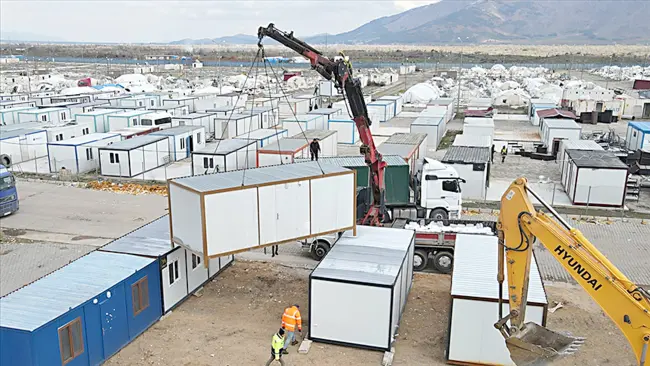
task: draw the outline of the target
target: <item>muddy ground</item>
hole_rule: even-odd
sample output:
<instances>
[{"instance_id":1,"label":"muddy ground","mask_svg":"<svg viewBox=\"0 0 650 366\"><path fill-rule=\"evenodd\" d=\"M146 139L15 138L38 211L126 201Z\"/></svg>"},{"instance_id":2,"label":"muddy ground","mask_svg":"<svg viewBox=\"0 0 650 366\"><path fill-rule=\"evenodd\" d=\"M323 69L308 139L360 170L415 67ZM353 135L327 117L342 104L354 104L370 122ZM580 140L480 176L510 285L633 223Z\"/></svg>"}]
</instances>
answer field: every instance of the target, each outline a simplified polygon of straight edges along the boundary
<instances>
[{"instance_id":1,"label":"muddy ground","mask_svg":"<svg viewBox=\"0 0 650 366\"><path fill-rule=\"evenodd\" d=\"M280 318L285 306L295 302L301 304L304 322L308 322L308 270L291 268L269 263L239 261L205 287L201 297L192 297L108 361L106 365L233 365L263 365L269 356L271 337L280 325ZM414 283L403 318L396 347L394 365L444 365L450 302L449 295L451 276L435 274L416 274ZM555 363L562 366L577 365L612 365L621 366L634 365L634 358L626 340L613 324L580 288L565 284L547 285L549 302L561 301L565 306L548 316L548 327L565 330L587 338L586 344L579 354ZM289 355L283 356L287 365L360 365L380 365L383 353L317 343L313 343L308 355L297 354L297 347L291 347Z\"/></svg>"}]
</instances>

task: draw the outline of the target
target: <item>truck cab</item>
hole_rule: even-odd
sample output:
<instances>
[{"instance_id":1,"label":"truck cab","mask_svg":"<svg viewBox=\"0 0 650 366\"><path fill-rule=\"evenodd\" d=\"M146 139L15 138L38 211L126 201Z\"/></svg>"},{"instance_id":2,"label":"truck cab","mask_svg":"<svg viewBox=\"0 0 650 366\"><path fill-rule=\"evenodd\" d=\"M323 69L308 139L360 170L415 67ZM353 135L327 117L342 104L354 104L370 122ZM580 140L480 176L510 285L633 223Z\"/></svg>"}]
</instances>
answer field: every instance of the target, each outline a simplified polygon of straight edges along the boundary
<instances>
[{"instance_id":1,"label":"truck cab","mask_svg":"<svg viewBox=\"0 0 650 366\"><path fill-rule=\"evenodd\" d=\"M452 219L460 219L462 209L461 184L464 180L460 178L458 173L454 168L432 159L424 158L419 180L419 185L415 185L419 188L419 205L426 209L426 218L441 220Z\"/></svg>"},{"instance_id":2,"label":"truck cab","mask_svg":"<svg viewBox=\"0 0 650 366\"><path fill-rule=\"evenodd\" d=\"M9 215L14 212L18 211L19 207L19 204L17 192L15 185L15 179L12 173L8 171L4 165L0 165L0 216L5 216Z\"/></svg>"}]
</instances>

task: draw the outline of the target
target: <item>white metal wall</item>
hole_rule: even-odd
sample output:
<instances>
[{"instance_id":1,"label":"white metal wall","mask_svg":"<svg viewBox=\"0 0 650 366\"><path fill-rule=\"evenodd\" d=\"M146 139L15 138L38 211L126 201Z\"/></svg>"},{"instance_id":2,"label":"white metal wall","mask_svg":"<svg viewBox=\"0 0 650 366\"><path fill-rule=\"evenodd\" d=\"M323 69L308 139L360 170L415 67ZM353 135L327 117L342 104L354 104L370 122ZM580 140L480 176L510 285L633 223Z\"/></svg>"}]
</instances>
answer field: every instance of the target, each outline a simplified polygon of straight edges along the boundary
<instances>
[{"instance_id":1,"label":"white metal wall","mask_svg":"<svg viewBox=\"0 0 650 366\"><path fill-rule=\"evenodd\" d=\"M547 147L552 148L554 139L580 140L581 130L577 129L568 129L548 128L547 126L546 131L544 138L544 142Z\"/></svg>"},{"instance_id":2,"label":"white metal wall","mask_svg":"<svg viewBox=\"0 0 650 366\"><path fill-rule=\"evenodd\" d=\"M129 177L129 162L128 151L123 151L107 150L99 149L99 156L101 172L102 175L113 176L118 176ZM111 163L110 158L110 154L115 154L119 156L119 163Z\"/></svg>"},{"instance_id":3,"label":"white metal wall","mask_svg":"<svg viewBox=\"0 0 650 366\"><path fill-rule=\"evenodd\" d=\"M346 175L331 176L311 180L311 214L307 218L311 217L311 227L312 233L320 233L350 226L354 221L354 205L349 203L356 201L356 183L354 180L354 174L344 174ZM350 196L345 197L348 190ZM309 199L305 202L309 203Z\"/></svg>"},{"instance_id":4,"label":"white metal wall","mask_svg":"<svg viewBox=\"0 0 650 366\"><path fill-rule=\"evenodd\" d=\"M205 208L207 248L210 255L228 252L257 246L258 240L258 219L257 188L249 188L225 193L211 194L204 196ZM237 210L224 210L224 207L237 207ZM195 209L200 206L191 205L191 209ZM201 228L195 232L200 235ZM274 215L267 219L276 219ZM204 252L201 247L197 252Z\"/></svg>"},{"instance_id":5,"label":"white metal wall","mask_svg":"<svg viewBox=\"0 0 650 366\"><path fill-rule=\"evenodd\" d=\"M477 171L473 171L473 164L446 164L454 168L458 173L460 177L466 180L466 183L461 183L461 197L464 199L485 199L486 191L487 170Z\"/></svg>"},{"instance_id":6,"label":"white metal wall","mask_svg":"<svg viewBox=\"0 0 650 366\"><path fill-rule=\"evenodd\" d=\"M188 290L186 276L187 274L185 254L185 249L181 248L166 255L167 265L161 271L162 287L164 310L166 312L188 295ZM170 270L172 270L172 275L174 279L174 283L171 283ZM176 265L178 265L178 277L176 277Z\"/></svg>"},{"instance_id":7,"label":"white metal wall","mask_svg":"<svg viewBox=\"0 0 650 366\"><path fill-rule=\"evenodd\" d=\"M3 138L0 142L0 148L1 154L5 154L10 156L13 164L18 163L24 160L28 159L23 157L21 150L20 136L17 136L12 138Z\"/></svg>"},{"instance_id":8,"label":"white metal wall","mask_svg":"<svg viewBox=\"0 0 650 366\"><path fill-rule=\"evenodd\" d=\"M391 307L390 288L386 288L311 279L310 284L310 324L310 337L381 348L387 348L390 332L390 311ZM346 331L352 327L356 331ZM345 306L345 304L354 304L354 306ZM346 299L343 304L340 299Z\"/></svg>"},{"instance_id":9,"label":"white metal wall","mask_svg":"<svg viewBox=\"0 0 650 366\"><path fill-rule=\"evenodd\" d=\"M627 170L623 169L603 169L579 168L575 190L571 200L575 204L583 204L609 206L620 206L623 204L627 181Z\"/></svg>"},{"instance_id":10,"label":"white metal wall","mask_svg":"<svg viewBox=\"0 0 650 366\"><path fill-rule=\"evenodd\" d=\"M449 334L450 339L449 344L448 357L449 361L462 362L469 364L478 364L516 366L511 360L502 335L493 325L498 321L498 302L453 298L452 303L451 326ZM528 305L526 309L525 322L532 322L542 325L544 310L544 306L534 306ZM503 314L508 314L509 306L506 302L503 306Z\"/></svg>"},{"instance_id":11,"label":"white metal wall","mask_svg":"<svg viewBox=\"0 0 650 366\"><path fill-rule=\"evenodd\" d=\"M202 285L208 278L208 268L206 268L203 262L203 256L200 254L196 254L186 250L182 249L185 253L186 266L187 272L187 287L188 293L192 292Z\"/></svg>"},{"instance_id":12,"label":"white metal wall","mask_svg":"<svg viewBox=\"0 0 650 366\"><path fill-rule=\"evenodd\" d=\"M179 244L186 246L199 253L203 253L202 226L202 220L201 211L195 208L200 207L200 195L181 188L173 184L169 184L169 189L170 205L169 209L172 216L172 231L175 237L184 238L184 242Z\"/></svg>"},{"instance_id":13,"label":"white metal wall","mask_svg":"<svg viewBox=\"0 0 650 366\"><path fill-rule=\"evenodd\" d=\"M337 131L337 135L338 143L349 144L353 144L359 141L359 136L356 130L356 126L353 120L328 120L328 130Z\"/></svg>"}]
</instances>

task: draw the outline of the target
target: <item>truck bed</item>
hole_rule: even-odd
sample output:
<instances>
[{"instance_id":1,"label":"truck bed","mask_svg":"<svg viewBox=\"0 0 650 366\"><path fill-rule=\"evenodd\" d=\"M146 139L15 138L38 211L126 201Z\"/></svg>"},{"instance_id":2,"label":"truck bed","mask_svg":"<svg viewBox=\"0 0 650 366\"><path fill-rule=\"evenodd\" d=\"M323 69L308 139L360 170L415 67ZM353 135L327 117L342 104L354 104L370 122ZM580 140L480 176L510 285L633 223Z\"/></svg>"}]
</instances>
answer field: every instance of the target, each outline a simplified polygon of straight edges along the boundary
<instances>
[{"instance_id":1,"label":"truck bed","mask_svg":"<svg viewBox=\"0 0 650 366\"><path fill-rule=\"evenodd\" d=\"M458 233L454 232L443 232L439 233L429 232L420 232L416 231L416 246L446 246L453 247ZM442 222L443 226L457 225L461 224L466 225L477 224L481 224L485 227L489 227L494 235L496 235L496 221L464 220L445 220L445 221L426 219L413 220L405 219L396 219L390 226L394 228L405 228L407 223L416 221L421 225L426 225L434 221ZM487 235L485 234L476 234L479 235Z\"/></svg>"}]
</instances>

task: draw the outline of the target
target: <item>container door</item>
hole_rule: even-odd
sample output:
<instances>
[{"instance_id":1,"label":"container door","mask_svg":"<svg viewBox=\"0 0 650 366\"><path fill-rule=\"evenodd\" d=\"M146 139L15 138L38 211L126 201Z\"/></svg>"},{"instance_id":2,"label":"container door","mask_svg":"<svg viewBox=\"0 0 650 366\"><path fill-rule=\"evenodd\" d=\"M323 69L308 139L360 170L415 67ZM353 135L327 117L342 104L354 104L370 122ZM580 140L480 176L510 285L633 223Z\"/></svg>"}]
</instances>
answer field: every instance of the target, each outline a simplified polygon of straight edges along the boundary
<instances>
[{"instance_id":1,"label":"container door","mask_svg":"<svg viewBox=\"0 0 650 366\"><path fill-rule=\"evenodd\" d=\"M193 140L191 135L186 138L186 144L185 142L186 150L186 158L190 156L193 149Z\"/></svg>"},{"instance_id":2,"label":"container door","mask_svg":"<svg viewBox=\"0 0 650 366\"><path fill-rule=\"evenodd\" d=\"M126 303L123 284L121 284L106 292L104 298L100 303L100 312L104 353L104 359L107 359L121 349L129 340Z\"/></svg>"}]
</instances>

